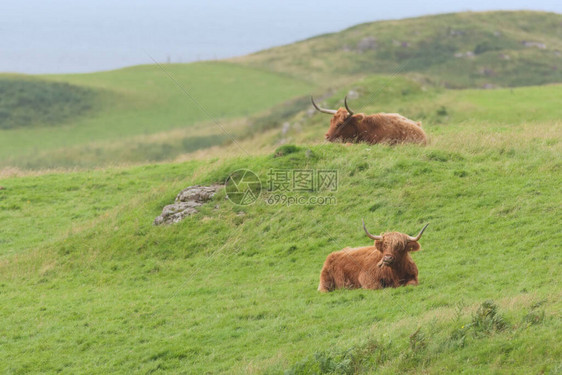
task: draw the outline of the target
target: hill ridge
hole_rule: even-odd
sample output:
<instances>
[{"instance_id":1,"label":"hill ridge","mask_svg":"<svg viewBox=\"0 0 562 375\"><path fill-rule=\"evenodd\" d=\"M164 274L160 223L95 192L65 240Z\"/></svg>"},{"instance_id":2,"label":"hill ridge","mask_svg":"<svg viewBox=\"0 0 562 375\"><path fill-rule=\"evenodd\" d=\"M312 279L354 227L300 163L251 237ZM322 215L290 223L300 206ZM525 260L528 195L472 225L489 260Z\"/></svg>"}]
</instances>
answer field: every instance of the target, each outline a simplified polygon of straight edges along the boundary
<instances>
[{"instance_id":1,"label":"hill ridge","mask_svg":"<svg viewBox=\"0 0 562 375\"><path fill-rule=\"evenodd\" d=\"M287 45L275 47L229 60L242 64L285 72L297 77L321 84L332 79L335 83L371 74L390 74L400 70L425 74L431 77L442 85L453 88L482 87L487 84L502 86L522 86L562 82L562 15L551 12L529 11L486 11L449 13L392 20L383 20L359 24L335 33L322 34ZM524 69L535 73L524 74Z\"/></svg>"}]
</instances>

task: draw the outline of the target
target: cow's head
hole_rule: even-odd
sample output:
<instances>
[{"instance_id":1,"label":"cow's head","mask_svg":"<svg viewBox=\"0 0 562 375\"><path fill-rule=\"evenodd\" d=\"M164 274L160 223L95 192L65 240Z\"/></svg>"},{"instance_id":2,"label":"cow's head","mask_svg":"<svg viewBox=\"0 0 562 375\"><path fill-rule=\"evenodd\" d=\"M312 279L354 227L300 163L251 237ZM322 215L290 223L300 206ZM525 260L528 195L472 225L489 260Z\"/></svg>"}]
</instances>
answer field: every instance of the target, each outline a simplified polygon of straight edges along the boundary
<instances>
[{"instance_id":1,"label":"cow's head","mask_svg":"<svg viewBox=\"0 0 562 375\"><path fill-rule=\"evenodd\" d=\"M311 97L312 104L317 111L324 113L333 115L328 132L325 135L326 139L331 142L338 140L344 141L349 140L355 140L358 136L358 130L357 125L366 117L362 114L355 114L349 109L346 96L344 100L345 108L340 108L337 110L327 109L320 107L315 103L313 98Z\"/></svg>"},{"instance_id":2,"label":"cow's head","mask_svg":"<svg viewBox=\"0 0 562 375\"><path fill-rule=\"evenodd\" d=\"M370 234L366 228L364 221L363 222L363 227L367 236L375 241L375 247L381 252L383 256L381 260L377 265L380 267L387 266L391 266L394 264L399 264L405 254L411 251L418 251L420 248L418 241L421 237L424 231L429 224L426 224L418 234L417 236L413 237L402 233L396 232L384 233L378 236Z\"/></svg>"}]
</instances>

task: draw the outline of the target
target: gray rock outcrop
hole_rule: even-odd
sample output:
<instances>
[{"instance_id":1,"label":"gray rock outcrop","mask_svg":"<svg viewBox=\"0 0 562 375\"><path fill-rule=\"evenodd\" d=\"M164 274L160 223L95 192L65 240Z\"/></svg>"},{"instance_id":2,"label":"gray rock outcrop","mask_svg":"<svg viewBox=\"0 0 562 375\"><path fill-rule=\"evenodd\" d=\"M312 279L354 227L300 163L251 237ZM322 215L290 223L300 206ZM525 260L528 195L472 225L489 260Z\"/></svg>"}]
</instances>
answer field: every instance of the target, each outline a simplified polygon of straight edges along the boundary
<instances>
[{"instance_id":1,"label":"gray rock outcrop","mask_svg":"<svg viewBox=\"0 0 562 375\"><path fill-rule=\"evenodd\" d=\"M219 189L225 187L222 185L214 185L208 186L197 185L188 187L180 192L176 197L174 203L166 206L162 209L162 214L155 218L153 224L156 225L177 223L185 218L198 212L197 207L201 206L206 202L212 198Z\"/></svg>"}]
</instances>

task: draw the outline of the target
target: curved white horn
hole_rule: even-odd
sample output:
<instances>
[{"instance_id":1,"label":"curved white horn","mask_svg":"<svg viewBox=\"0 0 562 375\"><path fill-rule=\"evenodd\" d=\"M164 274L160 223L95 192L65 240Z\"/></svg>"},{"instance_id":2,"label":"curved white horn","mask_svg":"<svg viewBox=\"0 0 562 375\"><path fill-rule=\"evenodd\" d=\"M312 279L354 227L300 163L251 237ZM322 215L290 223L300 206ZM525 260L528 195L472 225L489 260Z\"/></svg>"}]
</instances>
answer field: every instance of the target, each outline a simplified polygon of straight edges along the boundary
<instances>
[{"instance_id":1,"label":"curved white horn","mask_svg":"<svg viewBox=\"0 0 562 375\"><path fill-rule=\"evenodd\" d=\"M365 232L368 237L374 240L382 240L382 236L378 236L370 234L366 227L364 220L362 218L363 227Z\"/></svg>"},{"instance_id":2,"label":"curved white horn","mask_svg":"<svg viewBox=\"0 0 562 375\"><path fill-rule=\"evenodd\" d=\"M427 223L418 234L416 237L408 236L408 242L413 242L418 241L421 237L423 233L429 224L430 223Z\"/></svg>"},{"instance_id":3,"label":"curved white horn","mask_svg":"<svg viewBox=\"0 0 562 375\"><path fill-rule=\"evenodd\" d=\"M313 97L311 95L311 101L313 105L316 110L323 113L332 114L332 115L336 113L338 111L334 110L326 109L318 106L314 101Z\"/></svg>"}]
</instances>

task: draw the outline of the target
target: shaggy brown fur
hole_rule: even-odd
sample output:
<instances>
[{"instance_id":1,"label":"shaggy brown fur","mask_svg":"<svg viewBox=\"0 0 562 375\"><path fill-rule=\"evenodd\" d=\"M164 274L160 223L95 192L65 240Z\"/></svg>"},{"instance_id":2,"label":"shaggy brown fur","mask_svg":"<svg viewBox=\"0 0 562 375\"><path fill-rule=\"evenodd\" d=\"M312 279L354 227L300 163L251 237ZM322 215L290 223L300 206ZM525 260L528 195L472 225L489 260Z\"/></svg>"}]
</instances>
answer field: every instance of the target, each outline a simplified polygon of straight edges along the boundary
<instances>
[{"instance_id":1,"label":"shaggy brown fur","mask_svg":"<svg viewBox=\"0 0 562 375\"><path fill-rule=\"evenodd\" d=\"M339 108L331 120L330 128L326 134L326 139L331 142L338 141L350 142L385 143L393 144L402 143L415 143L426 144L427 139L420 122L415 122L397 113L379 113L367 116L361 113L350 116L345 108Z\"/></svg>"},{"instance_id":2,"label":"shaggy brown fur","mask_svg":"<svg viewBox=\"0 0 562 375\"><path fill-rule=\"evenodd\" d=\"M327 258L322 268L318 290L322 292L326 292L341 288L354 289L358 288L371 289L379 289L387 287L395 287L409 285L418 285L418 269L408 252L421 250L418 242L408 242L406 234L392 232L383 234L383 240L376 240L374 246L355 248L346 248L340 251L331 253Z\"/></svg>"}]
</instances>

